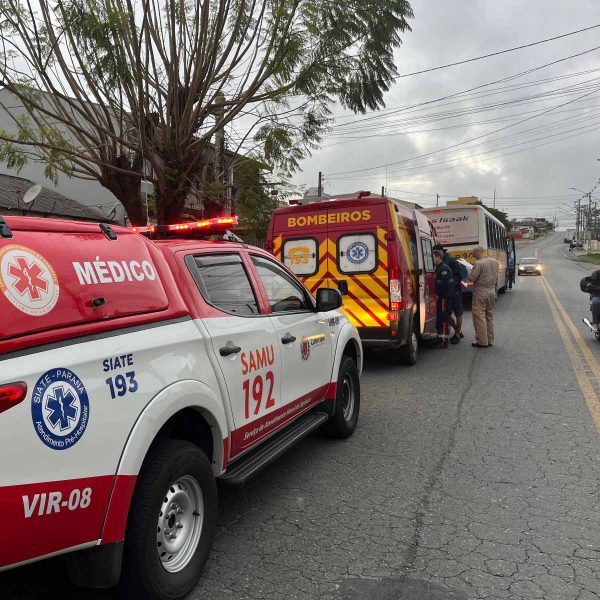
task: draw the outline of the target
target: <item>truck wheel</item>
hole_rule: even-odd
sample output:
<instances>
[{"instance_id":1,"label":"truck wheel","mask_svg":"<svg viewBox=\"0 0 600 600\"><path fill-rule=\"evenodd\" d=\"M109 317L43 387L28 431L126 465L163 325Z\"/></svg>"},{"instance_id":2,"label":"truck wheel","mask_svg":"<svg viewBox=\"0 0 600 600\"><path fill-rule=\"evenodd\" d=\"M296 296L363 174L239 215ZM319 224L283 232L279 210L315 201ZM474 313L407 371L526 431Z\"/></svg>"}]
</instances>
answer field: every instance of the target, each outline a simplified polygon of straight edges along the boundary
<instances>
[{"instance_id":1,"label":"truck wheel","mask_svg":"<svg viewBox=\"0 0 600 600\"><path fill-rule=\"evenodd\" d=\"M146 458L136 485L129 513L125 539L122 576L119 586L120 596L128 599L161 600L174 600L182 598L189 593L198 581L208 557L215 532L218 506L216 485L211 466L204 453L192 443L180 440L164 440L154 447Z\"/></svg>"},{"instance_id":2,"label":"truck wheel","mask_svg":"<svg viewBox=\"0 0 600 600\"><path fill-rule=\"evenodd\" d=\"M419 344L418 329L416 321L414 319L411 323L408 335L407 343L398 350L399 354L398 357L401 364L411 366L417 363L419 351Z\"/></svg>"},{"instance_id":3,"label":"truck wheel","mask_svg":"<svg viewBox=\"0 0 600 600\"><path fill-rule=\"evenodd\" d=\"M360 383L358 371L356 364L352 358L348 356L343 356L340 367L337 382L334 415L323 425L322 429L328 436L336 438L346 438L353 434L356 427L358 419L360 406Z\"/></svg>"}]
</instances>

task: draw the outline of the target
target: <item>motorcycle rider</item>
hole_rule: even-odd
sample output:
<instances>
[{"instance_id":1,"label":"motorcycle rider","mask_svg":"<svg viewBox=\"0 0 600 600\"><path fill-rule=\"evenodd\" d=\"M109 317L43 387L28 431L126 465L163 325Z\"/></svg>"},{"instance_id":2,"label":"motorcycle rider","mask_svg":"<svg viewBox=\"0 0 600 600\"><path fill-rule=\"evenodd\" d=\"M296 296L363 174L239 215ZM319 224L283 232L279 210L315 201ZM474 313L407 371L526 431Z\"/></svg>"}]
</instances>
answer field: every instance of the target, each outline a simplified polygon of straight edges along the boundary
<instances>
[{"instance_id":1,"label":"motorcycle rider","mask_svg":"<svg viewBox=\"0 0 600 600\"><path fill-rule=\"evenodd\" d=\"M580 282L580 289L584 292L590 294L590 298L592 315L592 325L600 332L600 269L595 271L589 276L583 278Z\"/></svg>"}]
</instances>

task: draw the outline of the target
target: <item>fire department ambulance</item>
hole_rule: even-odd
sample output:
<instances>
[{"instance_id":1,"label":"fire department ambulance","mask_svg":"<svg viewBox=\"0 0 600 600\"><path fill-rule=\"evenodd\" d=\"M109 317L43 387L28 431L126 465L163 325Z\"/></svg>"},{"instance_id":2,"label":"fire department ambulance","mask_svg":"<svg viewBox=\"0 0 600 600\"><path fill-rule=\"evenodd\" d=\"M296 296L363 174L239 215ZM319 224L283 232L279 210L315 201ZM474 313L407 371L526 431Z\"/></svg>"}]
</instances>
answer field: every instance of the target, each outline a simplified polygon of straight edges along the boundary
<instances>
[{"instance_id":1,"label":"fire department ambulance","mask_svg":"<svg viewBox=\"0 0 600 600\"><path fill-rule=\"evenodd\" d=\"M266 252L241 243L180 238L232 225L231 217L163 228L164 240L154 242L126 228L25 217L7 217L0 220L0 512L4 522L0 535L0 570L67 552L69 572L77 584L103 587L119 584L124 598L173 599L182 597L194 587L208 556L217 521L216 479L241 484L318 426L333 437L348 437L356 426L359 411L362 353L359 335L339 308L343 299L336 289L318 289L315 300L291 273Z\"/></svg>"},{"instance_id":2,"label":"fire department ambulance","mask_svg":"<svg viewBox=\"0 0 600 600\"><path fill-rule=\"evenodd\" d=\"M361 191L358 196L318 202L298 200L291 206L275 210L270 223L267 248L303 281L310 291L314 291L322 286L337 287L344 296L343 311L357 328L365 348L396 350L401 361L412 365L417 361L420 338L435 337L436 302L434 265L432 257L433 231L427 218L418 211L398 201Z\"/></svg>"}]
</instances>

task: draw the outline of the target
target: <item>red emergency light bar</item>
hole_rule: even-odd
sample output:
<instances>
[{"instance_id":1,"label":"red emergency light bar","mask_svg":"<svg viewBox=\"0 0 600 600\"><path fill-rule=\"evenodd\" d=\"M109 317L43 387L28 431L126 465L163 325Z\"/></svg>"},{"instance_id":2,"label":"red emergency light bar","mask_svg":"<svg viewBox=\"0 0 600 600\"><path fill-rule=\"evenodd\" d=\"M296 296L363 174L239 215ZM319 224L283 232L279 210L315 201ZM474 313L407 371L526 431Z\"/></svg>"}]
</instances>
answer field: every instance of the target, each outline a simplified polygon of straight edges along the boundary
<instances>
[{"instance_id":1,"label":"red emergency light bar","mask_svg":"<svg viewBox=\"0 0 600 600\"><path fill-rule=\"evenodd\" d=\"M186 237L186 234L193 238L199 235L205 236L222 233L238 224L238 220L237 216L225 216L201 220L194 222L188 222L166 225L153 225L149 227L132 227L132 231L146 235L153 238L158 237L169 237L174 235L181 234L181 237Z\"/></svg>"}]
</instances>

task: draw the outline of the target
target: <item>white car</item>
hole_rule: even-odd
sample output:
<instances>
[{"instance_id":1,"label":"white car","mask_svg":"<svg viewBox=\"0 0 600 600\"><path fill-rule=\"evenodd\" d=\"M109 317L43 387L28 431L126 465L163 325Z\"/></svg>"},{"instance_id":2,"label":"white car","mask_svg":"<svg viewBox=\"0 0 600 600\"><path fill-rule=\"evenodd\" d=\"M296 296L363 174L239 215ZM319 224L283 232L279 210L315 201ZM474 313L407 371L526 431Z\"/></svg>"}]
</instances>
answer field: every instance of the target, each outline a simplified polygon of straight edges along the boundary
<instances>
[{"instance_id":1,"label":"white car","mask_svg":"<svg viewBox=\"0 0 600 600\"><path fill-rule=\"evenodd\" d=\"M0 534L0 571L63 553L73 579L77 584L111 588L119 582L123 597L161 600L182 598L194 587L208 558L217 520L216 478L229 483L243 483L316 428L338 439L352 435L359 417L362 350L358 333L339 309L342 298L337 289L318 289L315 300L295 276L265 251L234 242L175 239L153 242L130 230L104 225L22 217L0 217L0 457L0 503L4 525ZM161 228L163 238L213 232L232 221L229 217Z\"/></svg>"}]
</instances>

